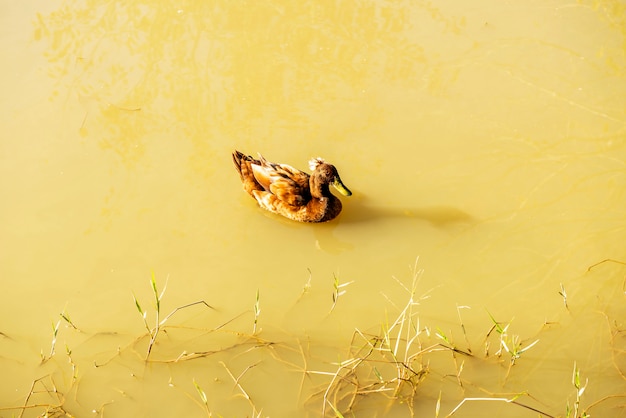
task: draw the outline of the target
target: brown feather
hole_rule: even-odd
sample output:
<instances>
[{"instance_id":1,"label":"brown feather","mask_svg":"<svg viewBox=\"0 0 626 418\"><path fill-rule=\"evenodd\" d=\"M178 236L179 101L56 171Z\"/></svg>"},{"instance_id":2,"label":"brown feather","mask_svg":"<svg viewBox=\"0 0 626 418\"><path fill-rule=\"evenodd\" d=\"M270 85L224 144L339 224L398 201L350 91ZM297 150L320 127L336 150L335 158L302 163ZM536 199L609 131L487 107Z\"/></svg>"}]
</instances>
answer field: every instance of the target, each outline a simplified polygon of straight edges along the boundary
<instances>
[{"instance_id":1,"label":"brown feather","mask_svg":"<svg viewBox=\"0 0 626 418\"><path fill-rule=\"evenodd\" d=\"M233 154L233 160L236 168L240 175L244 189L266 210L279 214L293 220L303 222L324 222L335 218L342 210L342 202L329 191L329 183L337 186L339 191L349 196L351 193L342 183L335 167L318 158L314 160L314 171L311 176L286 164L278 164L270 162L260 155L258 160L246 155L236 150Z\"/></svg>"}]
</instances>

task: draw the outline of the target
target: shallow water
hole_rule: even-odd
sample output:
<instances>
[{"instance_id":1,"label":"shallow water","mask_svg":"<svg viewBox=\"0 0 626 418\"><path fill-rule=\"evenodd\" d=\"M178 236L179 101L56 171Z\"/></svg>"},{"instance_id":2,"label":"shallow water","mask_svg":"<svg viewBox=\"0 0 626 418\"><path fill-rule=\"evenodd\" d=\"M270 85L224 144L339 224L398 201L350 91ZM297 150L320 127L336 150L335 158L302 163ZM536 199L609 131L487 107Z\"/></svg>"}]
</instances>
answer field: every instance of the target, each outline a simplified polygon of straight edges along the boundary
<instances>
[{"instance_id":1,"label":"shallow water","mask_svg":"<svg viewBox=\"0 0 626 418\"><path fill-rule=\"evenodd\" d=\"M7 58L2 68L0 183L2 229L0 319L0 416L56 414L112 416L335 416L334 407L345 416L437 416L484 416L562 416L577 403L572 370L580 370L581 406L594 416L625 416L625 383L626 190L626 5L617 1L452 2L160 2L31 1L1 6L0 47ZM354 196L342 199L345 209L338 219L323 225L299 224L264 213L242 189L229 154L235 149L305 169L309 158L320 155L335 164ZM161 325L148 356L156 309L151 279L155 279Z\"/></svg>"}]
</instances>

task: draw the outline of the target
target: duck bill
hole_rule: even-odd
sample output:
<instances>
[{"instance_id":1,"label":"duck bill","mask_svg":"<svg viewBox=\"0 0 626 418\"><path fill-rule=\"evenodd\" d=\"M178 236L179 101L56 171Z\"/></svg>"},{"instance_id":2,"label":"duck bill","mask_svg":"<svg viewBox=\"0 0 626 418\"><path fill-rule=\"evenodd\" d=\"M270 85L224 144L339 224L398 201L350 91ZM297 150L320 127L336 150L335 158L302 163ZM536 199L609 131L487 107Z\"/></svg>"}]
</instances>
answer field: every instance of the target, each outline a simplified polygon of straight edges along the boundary
<instances>
[{"instance_id":1,"label":"duck bill","mask_svg":"<svg viewBox=\"0 0 626 418\"><path fill-rule=\"evenodd\" d=\"M339 178L335 178L335 179L332 184L342 195L347 196L351 196L352 192L343 184Z\"/></svg>"}]
</instances>

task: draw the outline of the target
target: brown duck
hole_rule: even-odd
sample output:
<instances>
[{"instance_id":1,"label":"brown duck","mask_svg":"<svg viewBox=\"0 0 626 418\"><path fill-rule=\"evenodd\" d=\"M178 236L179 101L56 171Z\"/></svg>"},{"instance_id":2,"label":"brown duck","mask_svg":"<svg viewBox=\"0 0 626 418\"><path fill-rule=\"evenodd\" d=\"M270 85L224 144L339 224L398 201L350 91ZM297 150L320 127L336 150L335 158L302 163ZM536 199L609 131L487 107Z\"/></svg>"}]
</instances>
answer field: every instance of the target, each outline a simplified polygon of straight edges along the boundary
<instances>
[{"instance_id":1,"label":"brown duck","mask_svg":"<svg viewBox=\"0 0 626 418\"><path fill-rule=\"evenodd\" d=\"M261 207L269 211L299 222L325 222L334 218L342 211L342 205L340 200L330 192L329 185L333 185L342 195L349 196L353 193L343 184L335 167L320 158L314 158L309 161L309 167L314 172L310 175L286 164L280 164L269 162L260 155L258 159L246 155L236 150L232 155L235 166L240 175L244 188L258 203Z\"/></svg>"}]
</instances>

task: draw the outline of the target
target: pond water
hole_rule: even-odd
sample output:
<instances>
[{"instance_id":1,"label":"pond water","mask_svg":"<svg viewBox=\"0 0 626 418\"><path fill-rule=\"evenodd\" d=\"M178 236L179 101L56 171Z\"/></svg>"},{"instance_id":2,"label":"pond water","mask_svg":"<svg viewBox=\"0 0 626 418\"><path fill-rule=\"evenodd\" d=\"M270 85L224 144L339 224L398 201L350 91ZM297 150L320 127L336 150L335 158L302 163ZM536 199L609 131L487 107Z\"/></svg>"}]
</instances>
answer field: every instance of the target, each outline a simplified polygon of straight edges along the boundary
<instances>
[{"instance_id":1,"label":"pond water","mask_svg":"<svg viewBox=\"0 0 626 418\"><path fill-rule=\"evenodd\" d=\"M217 1L144 2L29 0L0 6L2 65L0 176L2 250L0 254L0 416L283 416L464 416L626 416L626 100L626 2L605 0L555 1ZM299 224L263 211L243 190L230 156L235 149L306 170L309 157L322 156L336 166L352 197L341 197L344 209L338 218L326 224Z\"/></svg>"}]
</instances>

